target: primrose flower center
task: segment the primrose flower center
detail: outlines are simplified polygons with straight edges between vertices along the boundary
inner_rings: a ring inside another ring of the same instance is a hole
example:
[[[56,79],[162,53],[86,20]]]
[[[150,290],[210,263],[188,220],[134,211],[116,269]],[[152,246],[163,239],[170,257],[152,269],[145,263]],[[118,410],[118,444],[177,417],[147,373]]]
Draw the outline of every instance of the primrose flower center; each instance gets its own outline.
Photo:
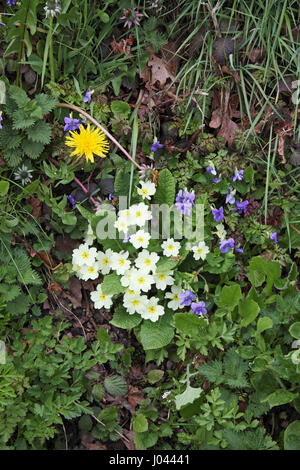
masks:
[[[89,254],[87,252],[83,252],[81,256],[82,256],[83,259],[88,259],[89,258]]]
[[[145,259],[144,263],[148,266],[150,266],[151,262],[152,261],[148,258],[146,259]]]
[[[120,259],[119,261],[119,265],[122,266],[124,265],[125,261],[124,259]]]
[[[176,293],[173,297],[174,302],[175,301],[179,301],[180,300],[177,294]]]
[[[163,280],[166,279],[166,275],[162,274],[158,276],[159,278],[159,280]]]
[[[138,278],[138,283],[140,284],[144,284],[145,283],[145,279],[143,277],[139,277],[141,278]]]
[[[151,314],[154,314],[156,310],[157,309],[153,306],[151,306],[148,308],[148,312]]]
[[[88,270],[91,274],[92,273],[95,271],[94,266],[93,268],[92,266],[88,268]]]
[[[103,264],[106,265],[108,265],[108,258],[104,258],[103,260]]]
[[[137,299],[136,299],[132,301],[132,305],[134,306],[138,306],[140,303],[141,302]]]
[[[104,301],[106,299],[106,295],[102,294],[101,293],[99,297],[101,301]]]
[[[168,248],[170,251],[174,250],[174,247],[171,243],[168,247]]]

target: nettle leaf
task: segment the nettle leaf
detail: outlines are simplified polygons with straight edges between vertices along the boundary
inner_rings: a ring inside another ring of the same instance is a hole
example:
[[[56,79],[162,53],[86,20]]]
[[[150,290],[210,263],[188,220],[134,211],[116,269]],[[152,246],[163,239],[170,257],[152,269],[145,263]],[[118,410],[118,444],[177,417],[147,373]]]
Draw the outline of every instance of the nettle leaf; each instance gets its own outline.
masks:
[[[120,281],[120,280],[122,276],[119,276],[115,273],[111,274],[109,274],[105,276],[102,284],[102,290],[105,295],[112,295],[119,294],[126,291],[128,289],[122,285]]]
[[[231,387],[236,388],[248,387],[248,382],[245,375],[248,370],[248,363],[241,358],[233,349],[229,349],[225,354],[224,361],[224,367],[225,371],[224,378],[224,382]]]
[[[52,133],[50,125],[44,121],[39,120],[39,121],[29,128],[25,130],[29,139],[34,142],[37,142],[45,144],[49,144],[51,139],[51,133]]]
[[[13,300],[21,294],[21,290],[19,286],[15,285],[11,286],[6,284],[1,284],[0,287],[0,293],[3,295],[4,301],[11,301]]]
[[[239,301],[242,297],[241,289],[239,285],[235,284],[235,285],[228,286],[224,286],[221,292],[220,297],[220,299],[215,303],[220,307],[225,308],[231,311],[232,311],[239,302]]]
[[[206,379],[210,382],[218,384],[222,383],[223,379],[222,375],[223,371],[223,365],[221,361],[220,361],[214,360],[216,361],[210,361],[206,363],[200,364],[198,367],[198,372],[202,375],[204,375]]]
[[[170,171],[171,170],[165,169],[161,170],[159,174],[157,187],[156,192],[154,196],[154,202],[157,204],[166,204],[170,206],[174,205],[175,195],[175,180]]]
[[[18,108],[22,108],[26,106],[30,101],[30,99],[27,95],[25,91],[21,88],[15,85],[11,85],[9,88],[8,92],[10,97],[13,99],[18,107]]]
[[[169,315],[165,314],[164,316],[160,318],[157,322],[152,322],[149,320],[144,321],[141,327],[140,335],[140,339],[144,349],[145,350],[159,349],[168,345],[172,340],[174,336],[174,329],[169,323]]]
[[[122,377],[118,375],[114,375],[114,376],[107,377],[104,381],[104,385],[106,389],[111,395],[116,396],[121,396],[125,395],[128,391],[128,387],[123,377]]]
[[[35,100],[40,108],[41,108],[42,114],[43,115],[50,113],[55,107],[57,103],[58,102],[56,98],[50,95],[45,94],[41,94],[35,95]]]
[[[300,438],[299,440],[300,432],[300,420],[296,420],[289,424],[284,433],[284,450],[300,450]]]
[[[44,149],[44,144],[37,142],[33,142],[27,139],[24,139],[22,145],[23,150],[26,155],[30,158],[33,159],[37,159],[40,155]]]
[[[181,394],[176,396],[175,399],[176,409],[179,410],[184,406],[188,404],[193,403],[196,399],[200,397],[201,393],[203,392],[202,388],[195,388],[188,385],[185,391]]]
[[[137,313],[130,315],[124,307],[120,306],[119,307],[115,309],[113,317],[109,324],[111,324],[119,328],[127,329],[131,329],[135,327],[141,323],[142,319],[142,317],[138,314]]]
[[[240,314],[243,318],[241,324],[242,328],[247,326],[256,318],[260,311],[260,308],[258,304],[254,300],[247,298],[242,300],[241,300],[238,306],[238,309]]]

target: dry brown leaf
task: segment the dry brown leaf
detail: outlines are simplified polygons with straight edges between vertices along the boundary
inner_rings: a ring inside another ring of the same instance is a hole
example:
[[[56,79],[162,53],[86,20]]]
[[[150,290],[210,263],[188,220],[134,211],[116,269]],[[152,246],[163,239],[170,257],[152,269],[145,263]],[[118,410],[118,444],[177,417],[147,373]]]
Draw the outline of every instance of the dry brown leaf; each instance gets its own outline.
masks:
[[[239,126],[226,115],[223,119],[221,128],[216,136],[220,137],[224,137],[225,141],[226,144],[227,142],[229,147],[231,146],[235,137],[235,134],[239,127]]]
[[[32,213],[33,217],[37,219],[38,220],[40,220],[40,218],[42,210],[42,202],[36,197],[31,197],[26,200],[26,203],[31,206],[33,210]]]
[[[221,109],[219,108],[217,109],[215,109],[212,113],[211,120],[209,124],[209,127],[213,128],[217,128],[221,126],[222,121],[221,114]]]
[[[136,387],[132,386],[129,386],[128,399],[128,401],[131,406],[133,412],[134,412],[136,407],[140,401],[144,400],[144,396],[143,392]]]
[[[165,64],[164,60],[158,57],[155,54],[151,53],[148,62],[148,66],[151,67],[151,84],[153,85],[158,81],[161,87],[163,87],[168,79],[174,80],[175,77],[173,75],[169,70],[166,63]]]
[[[128,441],[124,439],[123,441],[122,441],[128,450],[136,450],[134,442],[134,431],[132,430],[123,429],[123,433],[128,440]]]

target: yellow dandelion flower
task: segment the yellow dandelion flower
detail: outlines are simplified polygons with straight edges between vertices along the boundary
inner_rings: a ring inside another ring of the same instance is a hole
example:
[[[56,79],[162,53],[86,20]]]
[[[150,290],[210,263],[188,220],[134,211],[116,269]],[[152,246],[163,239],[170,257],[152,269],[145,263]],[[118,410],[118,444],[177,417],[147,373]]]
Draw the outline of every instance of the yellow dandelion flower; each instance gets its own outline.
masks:
[[[80,125],[79,132],[74,131],[70,131],[70,136],[68,136],[65,142],[67,146],[75,148],[75,149],[71,154],[71,156],[78,156],[78,159],[85,156],[87,162],[90,160],[93,164],[94,160],[94,154],[100,156],[98,157],[104,158],[109,149],[109,144],[104,133],[100,129],[90,128],[90,124],[88,124],[86,129],[83,125]]]

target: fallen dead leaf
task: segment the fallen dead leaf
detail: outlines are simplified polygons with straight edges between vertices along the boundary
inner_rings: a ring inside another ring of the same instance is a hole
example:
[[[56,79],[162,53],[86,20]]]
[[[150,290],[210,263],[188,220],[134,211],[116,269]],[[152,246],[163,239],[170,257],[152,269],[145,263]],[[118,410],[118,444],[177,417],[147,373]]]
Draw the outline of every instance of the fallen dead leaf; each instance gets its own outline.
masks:
[[[128,399],[128,401],[131,406],[133,412],[134,412],[136,407],[140,401],[144,400],[144,396],[143,392],[136,387],[132,386],[129,386]]]
[[[32,213],[33,217],[39,221],[42,211],[42,202],[36,197],[31,197],[26,200],[26,203],[31,206],[33,210]]]
[[[127,449],[130,450],[136,450],[134,442],[134,431],[132,430],[123,429],[123,433],[128,440],[128,441],[124,439],[123,442]]]
[[[148,66],[151,67],[151,84],[153,85],[158,81],[161,87],[163,87],[168,79],[174,80],[174,76],[170,71],[167,65],[164,61],[164,60],[156,56],[155,54],[151,53],[148,62]]]

